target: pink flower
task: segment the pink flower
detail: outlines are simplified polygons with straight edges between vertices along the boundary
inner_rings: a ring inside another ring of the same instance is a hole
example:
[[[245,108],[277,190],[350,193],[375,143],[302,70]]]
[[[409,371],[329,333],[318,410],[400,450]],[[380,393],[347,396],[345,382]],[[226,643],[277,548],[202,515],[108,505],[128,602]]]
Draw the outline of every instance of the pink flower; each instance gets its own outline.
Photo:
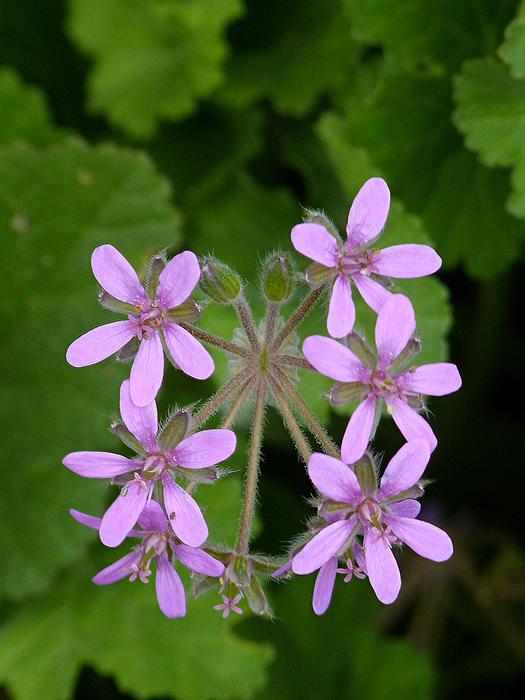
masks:
[[[366,303],[378,313],[391,294],[383,285],[388,284],[388,278],[415,278],[431,274],[440,268],[441,260],[435,251],[427,245],[413,244],[394,245],[383,249],[369,249],[370,245],[380,236],[386,222],[390,205],[390,193],[386,182],[380,178],[370,178],[360,189],[350,209],[346,230],[348,239],[344,242],[335,238],[321,223],[305,223],[297,225],[291,230],[292,243],[298,252],[327,268],[326,273],[334,279],[327,323],[328,331],[332,337],[340,338],[350,333],[353,327],[356,313],[352,295],[352,282],[356,286]],[[307,269],[307,281],[313,282],[312,278]]]
[[[238,605],[238,604],[242,598],[242,594],[237,594],[235,597],[231,598],[226,595],[222,595],[223,604],[214,605],[214,609],[217,610],[222,611],[222,616],[225,620],[229,615],[231,611],[239,615],[243,615],[243,611]]]
[[[320,514],[329,511],[332,517],[336,513],[339,519],[324,526],[292,559],[292,569],[296,574],[305,575],[319,569],[314,592],[314,609],[319,615],[326,610],[330,602],[339,558],[356,562],[361,572],[366,572],[378,599],[387,605],[397,598],[401,584],[400,572],[392,551],[392,544],[404,543],[421,556],[437,562],[446,561],[453,554],[453,545],[447,534],[436,526],[416,519],[420,509],[419,503],[410,497],[412,491],[418,493],[417,483],[424,471],[430,458],[429,448],[425,440],[417,439],[405,444],[388,463],[379,485],[363,486],[352,469],[341,461],[327,455],[314,453],[309,461],[308,470],[311,480],[325,499],[320,508]],[[358,537],[363,539],[362,549]],[[371,475],[375,472],[370,464]]]
[[[185,594],[182,582],[171,561],[170,550],[173,557],[191,571],[205,576],[220,577],[225,569],[223,564],[201,549],[177,543],[170,532],[167,518],[160,505],[152,500],[147,503],[138,520],[139,530],[132,529],[126,536],[140,539],[140,543],[130,553],[99,572],[92,580],[96,585],[108,585],[127,577],[132,581],[138,579],[144,583],[148,583],[152,572],[151,565],[156,560],[156,573],[155,582],[158,604],[164,615],[169,618],[184,617],[186,612]],[[70,513],[75,520],[87,526],[98,530],[101,526],[101,519],[71,509]]]
[[[200,508],[192,497],[176,481],[175,477],[179,469],[196,470],[210,467],[226,459],[235,451],[236,437],[233,431],[221,429],[204,430],[183,439],[174,447],[165,445],[158,430],[157,411],[155,401],[144,407],[135,406],[130,395],[130,381],[126,380],[121,386],[120,399],[120,411],[126,427],[139,444],[142,454],[132,459],[114,453],[85,451],[69,453],[63,460],[63,464],[75,473],[88,478],[113,478],[128,474],[134,475],[124,485],[120,494],[103,516],[100,527],[100,539],[106,546],[113,547],[119,546],[140,517],[151,498],[156,484],[162,485],[164,503],[172,529],[179,539],[189,546],[199,547],[208,537],[208,529]]]
[[[182,252],[170,260],[160,274],[155,292],[148,296],[136,273],[127,260],[112,245],[102,245],[95,249],[92,256],[92,267],[94,275],[101,286],[112,298],[114,308],[128,314],[128,320],[110,323],[96,328],[83,335],[70,345],[66,354],[67,361],[76,368],[97,363],[114,354],[135,337],[140,341],[139,347],[131,369],[131,394],[133,402],[139,406],[146,406],[154,399],[162,383],[164,367],[164,351],[172,363],[194,379],[206,379],[214,372],[214,364],[212,358],[196,339],[173,319],[169,312],[187,300],[200,278],[200,268],[195,254],[189,251]]]
[[[383,400],[405,439],[425,438],[432,451],[436,446],[437,441],[432,429],[421,415],[410,404],[422,405],[422,395],[441,396],[457,391],[461,385],[461,379],[456,365],[449,363],[426,364],[416,368],[403,369],[401,357],[415,330],[415,317],[413,308],[408,298],[402,295],[392,295],[378,314],[375,330],[375,336],[378,353],[376,358],[370,349],[365,359],[359,358],[347,347],[333,339],[320,336],[312,336],[306,339],[303,345],[304,355],[317,371],[339,382],[331,391],[330,398],[335,405],[345,403],[343,396],[363,399],[349,421],[343,440],[341,450],[343,460],[351,465],[363,455],[380,415]],[[401,362],[401,368],[395,364]]]

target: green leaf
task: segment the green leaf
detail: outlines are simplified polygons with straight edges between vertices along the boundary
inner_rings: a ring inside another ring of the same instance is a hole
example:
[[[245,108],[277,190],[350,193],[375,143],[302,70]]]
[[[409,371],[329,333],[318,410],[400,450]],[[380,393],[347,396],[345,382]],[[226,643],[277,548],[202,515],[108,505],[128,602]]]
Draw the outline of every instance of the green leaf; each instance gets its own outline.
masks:
[[[242,13],[241,0],[195,0],[191,3],[184,0],[152,0],[146,3],[139,0],[70,0],[71,13],[69,27],[71,36],[95,62],[88,84],[89,108],[98,113],[104,113],[113,124],[136,137],[147,137],[153,135],[160,120],[180,120],[193,112],[199,99],[208,95],[219,86],[223,78],[223,64],[227,50],[223,34],[228,24]]]
[[[0,421],[3,427],[0,455],[5,468],[0,503],[0,557],[6,566],[0,584],[0,595],[16,598],[46,589],[57,569],[73,562],[93,535],[86,529],[74,527],[67,512],[70,506],[100,514],[107,491],[102,484],[75,476],[61,465],[62,457],[71,450],[118,448],[108,430],[109,415],[118,409],[118,387],[130,369],[111,362],[76,370],[65,362],[65,349],[78,335],[95,326],[116,319],[97,305],[97,284],[90,270],[90,255],[96,244],[113,243],[140,269],[148,254],[178,241],[178,217],[169,202],[169,188],[144,155],[108,146],[92,148],[76,141],[41,152],[17,145],[0,152],[0,237],[2,241],[0,311],[2,326],[0,361],[5,370],[0,395]]]
[[[459,130],[464,134],[467,147],[477,152],[484,163],[490,166],[510,166],[525,152],[525,120],[523,116],[525,109],[525,81],[519,81],[513,78],[505,66],[490,56],[466,62],[455,81],[455,99],[458,106],[453,118]]]
[[[102,563],[84,562],[76,566],[74,571],[57,582],[52,593],[44,599],[29,603],[3,627],[0,633],[0,678],[17,700],[40,700],[44,697],[56,700],[67,700],[71,697],[79,671],[85,664],[94,667],[100,674],[113,676],[122,692],[141,698],[160,696],[183,700],[250,699],[265,682],[266,669],[273,656],[270,646],[238,638],[232,619],[226,621],[213,609],[216,599],[209,594],[189,601],[187,618],[168,621],[158,609],[153,581],[150,585],[125,581],[106,587],[95,587],[89,580],[99,568],[118,558],[116,554]]]
[[[521,2],[515,18],[505,29],[505,39],[498,51],[499,57],[509,65],[512,75],[516,78],[525,78],[525,3]]]
[[[312,612],[311,601],[315,578],[313,575],[295,577],[291,582],[272,589],[272,605],[280,619],[279,626],[270,630],[269,625],[257,620],[258,638],[271,638],[277,648],[276,662],[272,667],[269,682],[261,694],[261,700],[275,698],[275,687],[287,698],[365,698],[369,700],[390,700],[409,697],[415,700],[429,700],[433,697],[436,677],[432,662],[424,652],[413,647],[407,640],[399,638],[387,638],[378,632],[373,620],[379,605],[372,592],[368,580],[360,581],[354,578],[349,584],[344,584],[340,576],[336,582],[330,609],[319,618]],[[301,668],[301,674],[290,673],[291,668]],[[330,653],[324,653],[329,642]]]
[[[382,45],[388,56],[404,67],[423,67],[436,76],[451,68],[456,68],[464,59],[496,48],[499,42],[500,27],[505,25],[514,9],[514,0],[505,0],[495,3],[490,0],[476,0],[474,12],[471,3],[452,0],[438,0],[429,6],[427,0],[406,0],[402,3],[395,0],[345,0],[346,10],[352,22],[352,31],[357,40],[366,45]]]
[[[15,71],[9,68],[1,68],[0,73],[0,112],[2,116],[0,124],[0,144],[5,145],[24,140],[31,142],[34,146],[44,146],[58,141],[63,138],[63,133],[58,129],[52,126],[48,107],[42,92],[37,88],[24,84]]]
[[[257,100],[269,98],[279,112],[299,116],[309,111],[320,96],[328,92],[344,89],[348,70],[355,60],[356,50],[350,36],[349,25],[342,13],[340,1],[321,4],[313,0],[304,0],[298,3],[267,2],[251,6],[246,17],[235,29],[233,36],[240,45],[228,65],[228,79],[218,98],[228,104],[237,107],[243,107]]]

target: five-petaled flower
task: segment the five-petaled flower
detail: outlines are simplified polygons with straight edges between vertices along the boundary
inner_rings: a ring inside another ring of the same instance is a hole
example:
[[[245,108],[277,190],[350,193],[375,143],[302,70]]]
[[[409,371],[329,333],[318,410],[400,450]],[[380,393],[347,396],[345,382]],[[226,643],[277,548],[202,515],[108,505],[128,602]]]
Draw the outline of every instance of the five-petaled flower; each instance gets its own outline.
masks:
[[[369,248],[382,232],[386,222],[390,205],[390,193],[385,180],[376,177],[368,180],[361,188],[351,206],[346,227],[347,239],[344,243],[333,235],[322,223],[309,222],[297,225],[291,230],[292,243],[297,251],[326,268],[320,279],[323,283],[330,278],[334,280],[327,322],[328,331],[332,337],[341,338],[352,331],[356,313],[350,284],[354,283],[366,303],[378,313],[391,294],[385,287],[386,278],[415,278],[432,274],[441,267],[441,259],[430,246],[419,244],[404,244],[391,246],[381,250]],[[307,269],[306,279],[312,284],[312,276]]]
[[[208,537],[208,529],[200,508],[190,494],[177,483],[175,478],[178,469],[189,470],[201,470],[215,465],[231,456],[236,447],[236,437],[234,431],[222,429],[205,430],[186,437],[177,443],[172,433],[165,429],[158,432],[157,408],[155,401],[144,407],[135,406],[130,395],[130,381],[126,380],[121,386],[120,399],[121,416],[127,429],[136,440],[139,453],[133,460],[114,453],[86,451],[69,453],[63,460],[64,465],[79,475],[90,478],[113,478],[132,473],[132,478],[124,484],[120,494],[103,516],[100,527],[100,540],[109,547],[119,546],[139,518],[151,497],[156,484],[162,485],[163,500],[173,531],[182,542],[193,547],[199,547]]]
[[[432,451],[438,442],[428,422],[410,405],[422,406],[422,395],[442,396],[460,389],[461,379],[456,365],[449,363],[435,363],[407,369],[403,366],[402,355],[415,331],[415,316],[411,302],[403,295],[392,295],[378,314],[375,330],[377,356],[370,350],[360,358],[346,346],[336,340],[320,336],[312,336],[306,339],[303,345],[304,355],[316,370],[340,383],[334,387],[330,395],[332,402],[340,405],[346,396],[363,399],[351,417],[343,438],[341,452],[344,462],[351,464],[358,460],[364,453],[380,414],[382,401],[386,402],[388,409],[401,432],[407,440],[425,438]]]
[[[139,406],[146,406],[154,399],[161,385],[164,371],[164,351],[174,365],[193,378],[206,379],[214,372],[214,364],[210,355],[194,337],[177,323],[177,310],[189,297],[200,278],[200,268],[196,255],[188,250],[178,254],[167,263],[152,288],[147,291],[141,283],[135,271],[123,255],[111,245],[101,245],[94,250],[91,262],[95,278],[115,303],[110,307],[128,314],[128,319],[103,325],[84,334],[69,346],[66,356],[68,362],[77,368],[97,363],[116,353],[136,337],[140,341],[131,371],[131,395],[134,403]]]
[[[96,585],[108,585],[127,577],[132,581],[138,579],[144,583],[148,583],[151,572],[151,563],[156,560],[155,587],[159,606],[164,615],[169,618],[177,618],[184,617],[186,613],[186,602],[183,584],[171,561],[172,556],[192,572],[209,577],[220,577],[224,570],[224,565],[202,549],[186,545],[177,541],[170,530],[168,520],[160,505],[152,500],[147,503],[138,520],[139,529],[131,529],[126,535],[131,538],[140,538],[140,542],[131,552],[96,574],[92,580]],[[100,529],[102,519],[71,509],[70,513],[75,520],[91,528]]]
[[[320,506],[320,514],[329,510],[332,519],[292,558],[292,570],[297,574],[308,574],[319,569],[314,592],[314,611],[319,614],[326,610],[330,602],[339,558],[355,560],[361,570],[365,571],[379,600],[387,605],[397,598],[401,584],[400,572],[392,550],[392,544],[404,543],[419,555],[437,562],[445,561],[452,555],[453,546],[448,534],[434,525],[416,519],[420,508],[419,503],[409,496],[411,490],[418,493],[417,485],[430,459],[430,450],[425,440],[417,439],[406,443],[389,462],[379,483],[361,483],[351,467],[328,455],[313,453],[308,464],[308,473],[313,483],[325,499]],[[363,539],[364,563],[360,551],[358,537]],[[368,475],[375,474],[373,466],[369,463]],[[339,518],[333,521],[335,513]]]

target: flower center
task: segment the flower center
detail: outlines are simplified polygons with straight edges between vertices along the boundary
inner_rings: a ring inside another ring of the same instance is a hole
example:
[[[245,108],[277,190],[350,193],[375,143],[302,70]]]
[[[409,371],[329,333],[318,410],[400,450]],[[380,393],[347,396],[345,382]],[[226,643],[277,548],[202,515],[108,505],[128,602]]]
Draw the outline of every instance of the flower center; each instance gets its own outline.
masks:
[[[371,268],[373,264],[375,255],[375,251],[366,250],[362,251],[357,250],[347,249],[345,244],[340,254],[339,268],[342,272],[350,276],[358,274],[369,276],[372,272]]]
[[[158,453],[149,455],[144,464],[142,474],[143,478],[146,479],[159,478],[167,465],[167,459],[165,455],[161,453]]]
[[[396,380],[396,378],[392,377],[387,371],[377,368],[372,372],[368,383],[370,392],[376,396],[381,397],[385,397],[399,393],[400,389]]]

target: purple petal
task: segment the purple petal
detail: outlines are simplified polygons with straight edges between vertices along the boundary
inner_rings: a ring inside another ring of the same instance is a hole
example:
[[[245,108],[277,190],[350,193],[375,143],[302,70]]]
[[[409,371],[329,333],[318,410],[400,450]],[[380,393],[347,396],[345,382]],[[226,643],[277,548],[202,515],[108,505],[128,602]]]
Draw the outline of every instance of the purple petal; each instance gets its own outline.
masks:
[[[134,480],[125,485],[121,493],[108,509],[102,519],[100,530],[100,538],[103,544],[109,547],[115,547],[121,544],[133,527],[139,518],[146,504],[151,490],[152,484],[146,485],[139,480]]]
[[[340,520],[325,527],[308,542],[299,553],[294,556],[292,560],[292,569],[294,573],[302,575],[311,573],[313,571],[320,568],[329,558],[337,554],[340,550],[344,548],[355,524],[355,517],[347,520]]]
[[[430,450],[433,451],[437,445],[437,439],[430,426],[427,421],[403,400],[398,399],[390,403],[390,409],[394,421],[407,441],[409,441],[420,438],[426,440]]]
[[[396,536],[418,554],[426,558],[437,562],[441,562],[451,558],[453,551],[453,545],[449,536],[441,529],[427,522],[405,517],[389,516],[385,516],[385,520],[389,525]]]
[[[184,617],[186,613],[186,605],[185,594],[182,581],[165,554],[158,557],[157,566],[157,570],[155,579],[156,593],[159,607],[164,615],[169,618],[177,618]]]
[[[284,563],[284,564],[271,574],[271,576],[277,578],[288,574],[291,573],[292,565],[292,561],[290,560]]]
[[[409,371],[404,374],[404,386],[407,391],[434,396],[443,396],[457,391],[462,386],[462,380],[456,365],[451,363],[436,363],[421,366],[412,371]]]
[[[351,286],[349,281],[344,274],[340,274],[335,280],[333,285],[327,321],[327,328],[330,335],[335,338],[340,338],[349,334],[352,330],[355,321],[356,311],[351,292]]]
[[[384,180],[376,177],[366,181],[359,191],[352,204],[349,214],[346,228],[348,239],[353,249],[375,239],[381,232],[387,220],[390,204],[390,194],[388,186]]]
[[[389,462],[381,479],[379,493],[380,499],[386,499],[401,493],[415,484],[421,477],[427,465],[430,458],[430,450],[427,441],[423,439],[414,439],[404,444]]]
[[[208,536],[208,528],[202,513],[194,499],[169,476],[163,479],[164,491],[164,501],[167,514],[173,530],[179,539],[189,546],[198,547],[204,543]]]
[[[421,504],[417,500],[413,499],[406,499],[401,501],[393,503],[388,506],[389,510],[393,515],[406,518],[416,518],[421,510]]]
[[[416,324],[414,310],[410,301],[406,296],[398,294],[392,296],[384,305],[378,315],[375,330],[375,337],[381,363],[384,367],[388,367],[392,362],[404,349],[415,330]]]
[[[200,277],[200,269],[198,260],[195,254],[189,251],[184,251],[171,259],[160,274],[157,293],[157,297],[166,308],[173,308],[180,305],[188,298],[198,282]]]
[[[69,512],[72,517],[78,522],[90,528],[98,530],[100,526],[101,522],[101,518],[89,515],[71,508]]]
[[[120,455],[107,452],[87,451],[81,451],[68,454],[63,460],[63,464],[72,471],[84,477],[91,478],[112,478],[129,472],[135,470],[140,467],[142,463],[136,460],[132,460]]]
[[[175,460],[176,464],[186,468],[195,469],[213,466],[231,456],[235,450],[236,446],[236,437],[234,431],[223,429],[212,429],[202,431],[188,437],[180,442],[171,454]]]
[[[159,335],[156,331],[152,331],[147,339],[145,337],[141,340],[138,352],[133,363],[130,376],[130,391],[132,402],[138,407],[145,407],[152,403],[161,386],[163,377],[164,367],[164,361],[162,344]]]
[[[303,353],[312,366],[320,373],[337,381],[345,382],[360,381],[363,377],[363,366],[357,357],[345,346],[333,339],[317,335],[306,338],[302,346]]]
[[[149,500],[146,504],[141,514],[138,519],[138,523],[143,530],[153,532],[165,532],[168,528],[168,521],[163,509],[162,508],[159,503],[153,500]]]
[[[385,604],[390,604],[396,599],[399,593],[401,585],[401,579],[399,569],[389,543],[376,528],[368,528],[364,539],[364,543],[367,573],[374,592],[380,601]]]
[[[402,244],[385,248],[379,251],[374,258],[373,267],[374,271],[379,274],[396,278],[415,278],[429,275],[437,271],[441,267],[442,261],[438,254],[429,245],[411,244]]]
[[[132,304],[141,304],[145,298],[145,292],[134,269],[121,253],[111,245],[98,246],[93,252],[91,262],[93,273],[98,282],[104,290],[117,299]]]
[[[337,556],[333,556],[321,567],[317,576],[314,588],[312,604],[314,611],[317,615],[321,615],[325,613],[329,606],[331,601],[335,580],[338,560]]]
[[[293,227],[291,234],[292,243],[295,249],[303,255],[327,267],[331,268],[336,266],[338,262],[339,252],[339,246],[337,240],[328,231],[325,227],[319,224],[311,223],[303,223]]]
[[[341,452],[342,460],[347,464],[352,464],[362,457],[370,440],[378,408],[378,403],[376,399],[373,395],[369,395],[357,408],[353,414],[349,422],[344,435],[341,447]]]
[[[133,564],[138,563],[141,557],[141,554],[137,552],[131,552],[99,572],[92,578],[92,582],[98,585],[108,585],[127,577],[132,571]]]
[[[368,277],[361,274],[356,274],[351,277],[354,283],[365,302],[377,313],[381,310],[385,303],[393,296],[391,292],[384,288],[382,285]]]
[[[156,445],[156,438],[158,427],[157,407],[154,401],[145,406],[139,407],[131,400],[130,385],[130,381],[127,380],[122,383],[120,390],[120,410],[121,416],[127,428],[148,451],[154,450]]]
[[[312,481],[321,494],[333,501],[352,504],[358,503],[362,497],[362,493],[357,478],[351,468],[339,460],[331,456],[319,453],[315,453],[311,455],[308,464],[308,472]]]
[[[193,378],[203,380],[209,378],[215,369],[213,360],[207,350],[187,331],[176,324],[170,323],[166,323],[163,329],[165,342],[169,353],[174,364],[180,368],[184,373]]]
[[[81,367],[91,365],[99,362],[114,354],[135,336],[135,329],[133,325],[129,320],[124,321],[119,321],[103,325],[87,332],[72,343],[69,347],[66,353],[67,362],[74,367]]]
[[[214,558],[202,549],[188,546],[183,544],[179,544],[174,546],[175,555],[183,565],[192,571],[206,576],[217,577],[222,575],[225,567],[223,563]]]

